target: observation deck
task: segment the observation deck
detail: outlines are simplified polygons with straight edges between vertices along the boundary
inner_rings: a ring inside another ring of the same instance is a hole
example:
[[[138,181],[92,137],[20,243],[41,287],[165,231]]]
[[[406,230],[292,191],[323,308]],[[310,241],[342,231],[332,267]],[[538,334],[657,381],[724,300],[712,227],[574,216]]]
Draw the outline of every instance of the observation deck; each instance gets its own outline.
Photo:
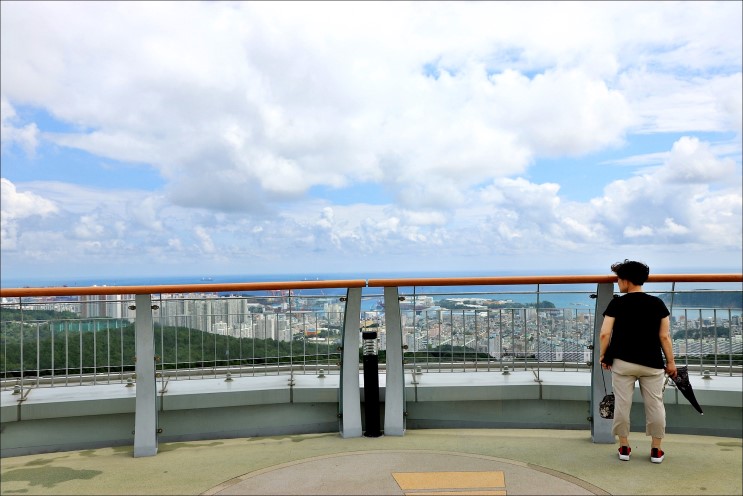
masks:
[[[367,279],[175,286],[124,286],[81,288],[2,288],[2,387],[0,408],[2,432],[2,494],[741,494],[743,395],[741,371],[741,274],[674,274],[652,276],[645,289],[666,299],[673,315],[677,363],[688,366],[692,385],[706,415],[700,416],[671,385],[664,390],[667,415],[666,461],[651,465],[639,390],[632,409],[632,462],[618,462],[610,421],[599,417],[597,404],[612,380],[595,366],[602,310],[613,296],[613,276],[556,276],[503,278]],[[378,330],[381,437],[363,437],[366,421],[360,329]],[[738,305],[690,307],[690,294],[721,295]]]

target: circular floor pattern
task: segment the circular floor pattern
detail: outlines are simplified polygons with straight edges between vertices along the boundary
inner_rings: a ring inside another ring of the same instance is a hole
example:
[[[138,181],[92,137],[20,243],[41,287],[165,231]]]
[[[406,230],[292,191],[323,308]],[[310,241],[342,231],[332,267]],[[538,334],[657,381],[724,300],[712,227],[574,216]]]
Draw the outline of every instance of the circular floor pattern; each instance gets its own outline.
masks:
[[[591,484],[564,473],[517,461],[480,455],[441,451],[419,450],[401,450],[397,451],[365,451],[338,453],[303,459],[247,473],[218,485],[203,494],[212,495],[405,495],[409,496],[440,495],[479,495],[484,496],[507,495],[605,495],[609,493]]]

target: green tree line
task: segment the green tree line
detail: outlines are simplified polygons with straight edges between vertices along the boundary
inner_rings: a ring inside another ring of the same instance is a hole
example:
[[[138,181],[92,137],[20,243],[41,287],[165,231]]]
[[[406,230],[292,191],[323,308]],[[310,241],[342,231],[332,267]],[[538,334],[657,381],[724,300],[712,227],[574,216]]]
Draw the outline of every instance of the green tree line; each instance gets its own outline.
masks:
[[[22,320],[27,322],[72,319],[76,319],[79,317],[76,313],[69,311],[39,310],[23,310],[12,308],[0,308],[0,321],[5,322],[21,321]]]
[[[739,291],[727,291],[697,290],[697,291],[686,293],[665,293],[658,296],[669,306],[672,301],[675,308],[700,308],[739,309],[743,308],[743,292]]]
[[[135,329],[132,323],[122,325],[122,321],[95,321],[80,325],[66,326],[57,321],[33,323],[7,322],[2,323],[2,334],[0,338],[0,370],[10,376],[18,376],[22,366],[25,376],[37,371],[42,376],[63,374],[68,370],[72,373],[117,372],[134,370],[136,355]],[[337,363],[339,359],[338,345],[295,340],[291,342],[266,339],[241,338],[218,335],[184,327],[154,325],[154,340],[157,366],[164,369],[237,365],[253,365],[295,362],[316,363]]]

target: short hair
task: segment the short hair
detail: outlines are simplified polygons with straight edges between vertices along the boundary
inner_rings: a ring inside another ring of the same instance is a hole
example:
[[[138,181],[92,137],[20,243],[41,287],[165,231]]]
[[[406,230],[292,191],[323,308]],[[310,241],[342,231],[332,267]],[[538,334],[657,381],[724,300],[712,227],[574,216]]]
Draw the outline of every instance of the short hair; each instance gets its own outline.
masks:
[[[632,261],[625,259],[624,261],[615,263],[611,266],[611,270],[618,276],[616,277],[632,282],[633,284],[641,286],[648,280],[649,272],[649,267],[644,263],[636,261]]]

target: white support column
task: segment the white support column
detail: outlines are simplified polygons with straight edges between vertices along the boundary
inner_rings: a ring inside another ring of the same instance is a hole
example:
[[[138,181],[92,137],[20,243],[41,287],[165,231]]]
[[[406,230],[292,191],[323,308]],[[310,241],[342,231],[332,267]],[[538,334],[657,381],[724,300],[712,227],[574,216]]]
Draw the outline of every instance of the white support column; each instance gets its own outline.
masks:
[[[151,295],[135,295],[136,315],[135,325],[136,337],[136,396],[135,419],[134,457],[155,456],[158,450],[157,439],[156,380],[155,375],[155,352]]]
[[[349,288],[347,294],[344,318],[341,372],[340,394],[341,412],[340,431],[342,438],[362,437],[359,368],[360,328],[361,293],[363,288]]]
[[[613,297],[613,283],[598,283],[595,313],[593,339],[594,347],[592,357],[591,418],[592,443],[603,444],[611,444],[615,442],[614,436],[611,432],[613,420],[601,418],[599,411],[599,404],[605,394],[604,385],[605,382],[607,392],[613,391],[610,371],[604,371],[599,362],[600,352],[600,330],[604,319],[603,313]]]
[[[404,394],[404,377],[402,331],[398,287],[384,287],[386,338],[386,377],[384,434],[391,436],[402,436],[404,432],[404,411],[405,407]]]

